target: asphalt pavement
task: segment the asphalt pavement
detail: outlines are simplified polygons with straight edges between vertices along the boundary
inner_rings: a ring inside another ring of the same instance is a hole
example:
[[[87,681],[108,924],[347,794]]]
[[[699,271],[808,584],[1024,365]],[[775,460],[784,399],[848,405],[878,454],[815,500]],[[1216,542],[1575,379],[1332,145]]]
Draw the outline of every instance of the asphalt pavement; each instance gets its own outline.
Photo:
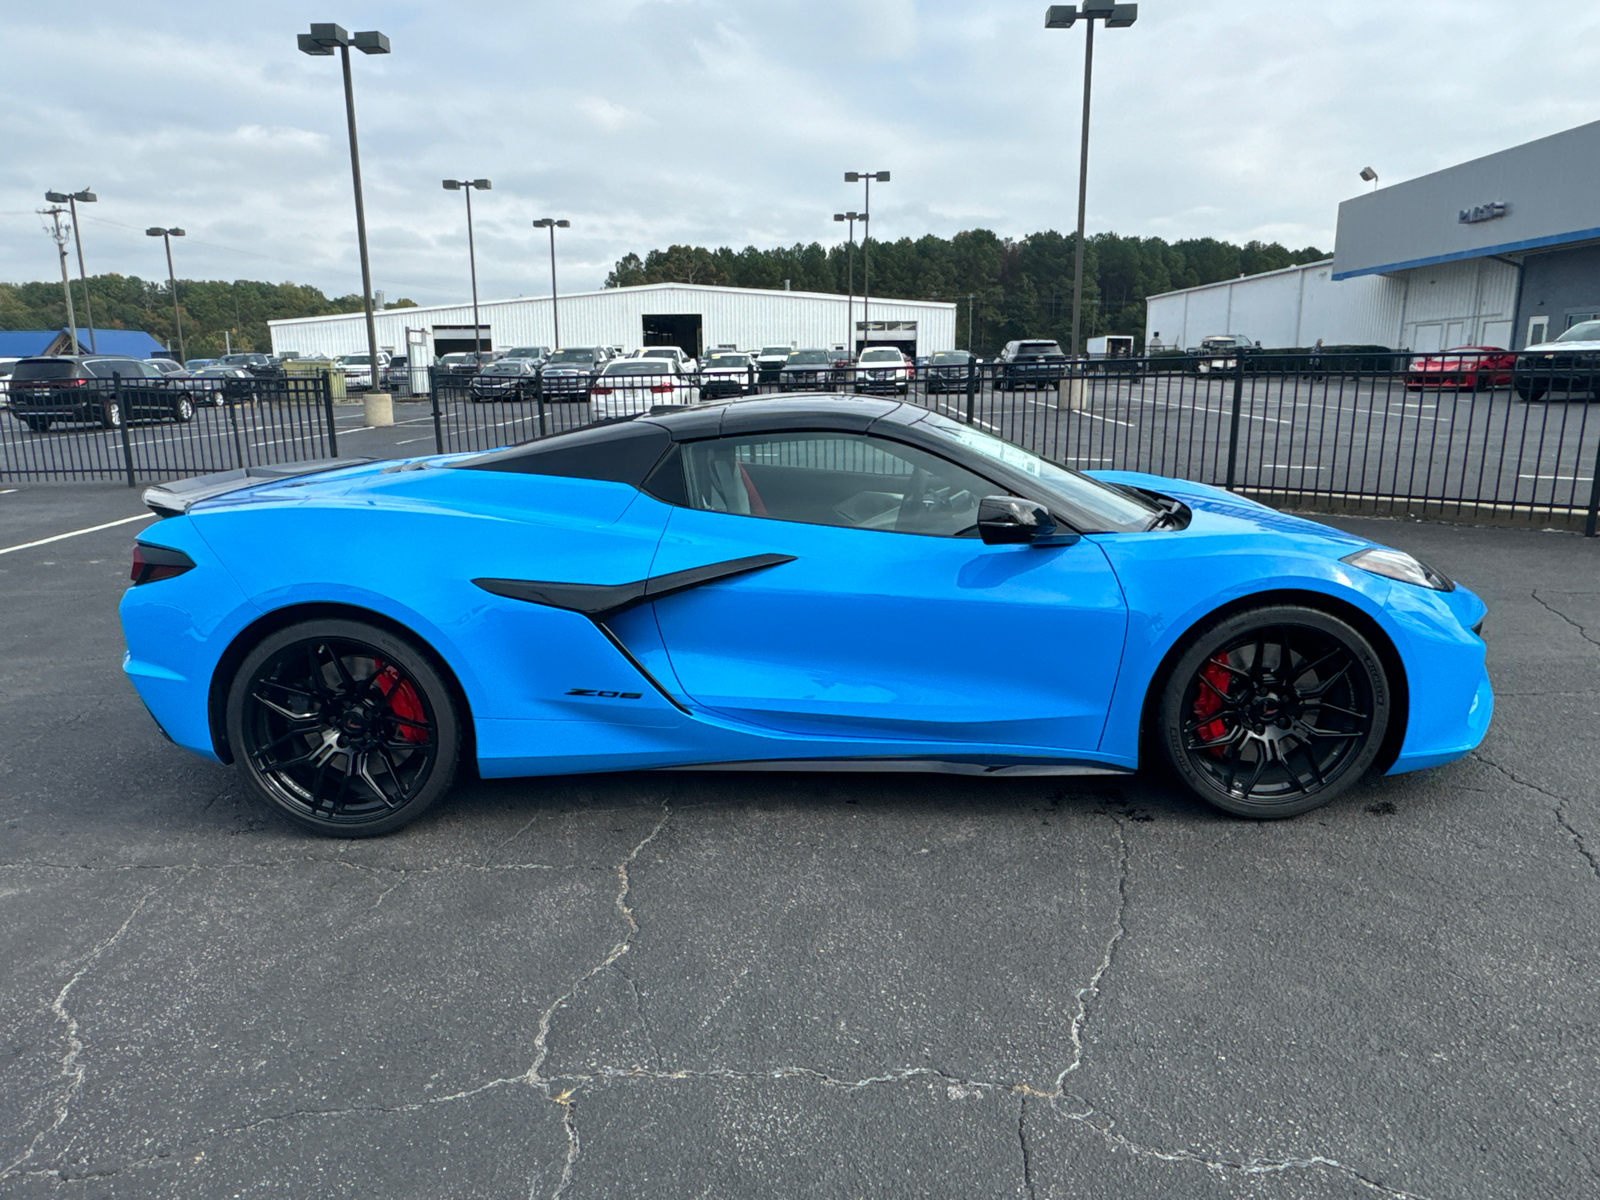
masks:
[[[1352,520],[1335,522],[1419,553],[1485,595],[1497,714],[1482,751],[1445,769],[1369,782],[1333,805],[1288,823],[1250,823],[1213,814],[1162,782],[662,773],[469,784],[418,824],[386,839],[351,843],[309,838],[244,798],[233,770],[194,760],[163,740],[122,677],[116,609],[139,516],[136,494],[115,485],[0,485],[0,829],[0,1195],[8,1197],[1148,1197],[1573,1197],[1600,1193],[1600,543],[1565,534]]]

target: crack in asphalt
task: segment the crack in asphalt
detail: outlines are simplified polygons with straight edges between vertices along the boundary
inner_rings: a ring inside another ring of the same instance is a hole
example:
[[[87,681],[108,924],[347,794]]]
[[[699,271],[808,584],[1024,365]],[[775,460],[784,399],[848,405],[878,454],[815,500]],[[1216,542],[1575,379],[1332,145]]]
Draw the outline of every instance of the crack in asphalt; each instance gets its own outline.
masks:
[[[1096,1110],[1064,1111],[1057,1102],[1065,1098],[1064,1080],[1084,1063],[1083,1027],[1127,933],[1131,851],[1123,819],[1109,813],[1118,833],[1118,902],[1103,957],[1077,995],[1077,1008],[1070,1025],[1071,1059],[1057,1076],[1054,1090],[1045,1091],[1024,1080],[966,1078],[931,1066],[899,1068],[860,1078],[844,1077],[823,1069],[794,1065],[747,1071],[728,1068],[664,1070],[637,988],[628,974],[615,967],[641,929],[629,900],[632,884],[630,869],[644,850],[656,840],[673,815],[672,805],[664,804],[662,817],[615,867],[619,887],[612,902],[627,931],[595,965],[576,979],[541,1012],[530,1067],[519,1075],[498,1078],[442,1096],[398,1104],[295,1110],[216,1130],[185,1146],[114,1167],[69,1174],[67,1168],[19,1171],[43,1137],[66,1120],[66,1103],[58,1107],[58,1120],[1,1176],[52,1176],[61,1181],[114,1175],[120,1172],[179,1160],[213,1141],[288,1121],[370,1114],[400,1115],[465,1101],[507,1087],[530,1087],[559,1107],[567,1146],[561,1173],[548,1200],[560,1200],[575,1179],[583,1148],[577,1117],[577,1096],[583,1088],[630,1081],[703,1081],[722,1084],[796,1080],[843,1093],[919,1080],[943,1087],[949,1101],[1004,1095],[1019,1099],[1017,1133],[1025,1186],[1030,1200],[1036,1197],[1034,1154],[1027,1135],[1028,1100],[1044,1099],[1056,1116],[1097,1135],[1112,1149],[1163,1162],[1199,1166],[1219,1175],[1260,1176],[1307,1169],[1334,1173],[1393,1200],[1426,1200],[1416,1193],[1388,1186],[1361,1171],[1322,1154],[1278,1158],[1232,1157],[1221,1151],[1166,1150],[1140,1143],[1115,1130],[1115,1121],[1097,1118]],[[605,1066],[592,1073],[543,1075],[554,1018],[587,983],[606,971],[616,971],[633,989],[636,1009],[647,1031],[656,1067]],[[63,1075],[78,1071],[67,1100],[82,1081],[76,1023],[65,1010],[65,998],[87,970],[123,934],[156,889],[144,895],[117,931],[95,949],[51,1005],[69,1025],[69,1052],[63,1056]],[[529,1200],[538,1192],[541,1174],[535,1171],[529,1182]]]
[[[31,1159],[43,1140],[62,1126],[68,1118],[72,1101],[82,1086],[86,1075],[86,1067],[78,1060],[86,1047],[79,1036],[80,1024],[66,1007],[67,999],[74,988],[107,950],[120,940],[148,901],[159,889],[153,889],[141,896],[117,929],[88,953],[82,965],[63,986],[48,1006],[58,1024],[65,1025],[66,1049],[60,1060],[60,1077],[69,1081],[66,1089],[55,1102],[55,1120],[35,1135],[25,1152],[0,1172],[0,1180],[19,1174],[38,1174],[42,1172],[19,1172],[18,1168]]]
[[[1480,751],[1473,751],[1471,757],[1497,771],[1513,782],[1556,802],[1553,811],[1556,823],[1569,837],[1580,855],[1584,858],[1593,874],[1600,880],[1600,857],[1590,850],[1583,835],[1569,820],[1565,810],[1571,799],[1522,778],[1506,767],[1485,756]]]
[[[1536,588],[1531,594],[1534,601],[1572,627],[1578,632],[1579,636],[1596,647],[1600,649],[1600,640],[1588,633],[1586,627],[1543,599]]]

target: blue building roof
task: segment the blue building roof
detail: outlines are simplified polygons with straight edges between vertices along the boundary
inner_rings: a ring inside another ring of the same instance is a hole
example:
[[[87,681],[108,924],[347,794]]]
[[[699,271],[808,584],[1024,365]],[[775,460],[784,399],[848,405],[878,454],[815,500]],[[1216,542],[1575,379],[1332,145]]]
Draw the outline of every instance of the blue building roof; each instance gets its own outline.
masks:
[[[96,352],[142,359],[163,351],[163,344],[146,332],[116,329],[94,329],[94,343]],[[0,331],[0,357],[14,358],[27,357],[43,354],[58,339],[68,335],[69,331],[65,328],[58,330],[34,331]],[[89,353],[90,341],[90,329],[79,328],[78,337],[82,352]]]

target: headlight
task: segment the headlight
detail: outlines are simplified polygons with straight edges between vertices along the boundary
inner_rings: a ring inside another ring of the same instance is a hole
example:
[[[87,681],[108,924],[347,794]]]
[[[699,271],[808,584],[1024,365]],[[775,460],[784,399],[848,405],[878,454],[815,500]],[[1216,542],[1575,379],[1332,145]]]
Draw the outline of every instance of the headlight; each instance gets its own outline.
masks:
[[[1439,572],[1406,552],[1382,547],[1370,547],[1345,556],[1341,561],[1377,575],[1417,586],[1445,592],[1454,590],[1454,582]]]

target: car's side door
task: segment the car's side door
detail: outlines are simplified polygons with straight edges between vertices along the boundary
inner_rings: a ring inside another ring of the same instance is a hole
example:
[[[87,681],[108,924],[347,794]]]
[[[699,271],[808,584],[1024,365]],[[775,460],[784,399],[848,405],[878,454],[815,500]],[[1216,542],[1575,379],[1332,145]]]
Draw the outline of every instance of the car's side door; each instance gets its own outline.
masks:
[[[655,492],[675,504],[652,568],[653,575],[765,555],[788,559],[713,586],[656,600],[655,616],[672,672],[685,697],[709,709],[758,726],[795,734],[981,747],[1032,747],[1046,754],[1091,751],[1098,745],[1120,660],[1126,624],[1124,596],[1100,548],[1090,539],[1052,547],[985,545],[975,534],[979,500],[1006,490],[929,450],[856,433],[795,431],[731,436],[682,444],[657,471]]]

